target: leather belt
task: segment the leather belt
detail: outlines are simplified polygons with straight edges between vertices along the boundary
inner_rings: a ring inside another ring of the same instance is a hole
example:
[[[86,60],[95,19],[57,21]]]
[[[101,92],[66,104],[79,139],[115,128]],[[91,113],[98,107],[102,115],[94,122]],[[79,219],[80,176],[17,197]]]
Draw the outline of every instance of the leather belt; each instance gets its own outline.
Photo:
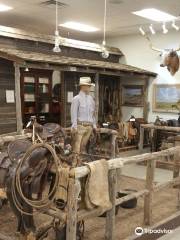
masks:
[[[94,125],[90,122],[78,121],[78,125],[85,126],[92,126]]]

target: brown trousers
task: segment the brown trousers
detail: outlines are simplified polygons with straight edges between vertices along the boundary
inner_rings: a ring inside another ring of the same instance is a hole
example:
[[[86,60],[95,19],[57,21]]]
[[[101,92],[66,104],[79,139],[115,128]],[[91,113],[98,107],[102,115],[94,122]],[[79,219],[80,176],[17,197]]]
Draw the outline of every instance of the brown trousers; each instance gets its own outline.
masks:
[[[78,125],[77,130],[77,131],[73,136],[73,150],[75,153],[79,153],[81,152],[85,153],[86,151],[86,147],[88,142],[93,129],[92,126],[86,126]]]

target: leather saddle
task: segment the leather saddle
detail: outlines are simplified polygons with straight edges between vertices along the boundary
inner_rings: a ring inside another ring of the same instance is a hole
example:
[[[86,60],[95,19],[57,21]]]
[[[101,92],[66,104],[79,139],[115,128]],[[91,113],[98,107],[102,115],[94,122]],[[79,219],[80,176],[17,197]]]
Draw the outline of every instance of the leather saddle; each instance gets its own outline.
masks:
[[[10,168],[11,162],[8,156],[7,152],[1,152],[0,157],[0,188],[4,188],[5,186],[5,181],[7,174],[8,170],[9,166]]]
[[[43,125],[41,125],[37,123],[36,122],[35,129],[36,131],[43,140],[53,140],[57,138],[57,137],[61,137],[65,138],[65,133],[64,131],[59,124],[53,123],[47,123]]]

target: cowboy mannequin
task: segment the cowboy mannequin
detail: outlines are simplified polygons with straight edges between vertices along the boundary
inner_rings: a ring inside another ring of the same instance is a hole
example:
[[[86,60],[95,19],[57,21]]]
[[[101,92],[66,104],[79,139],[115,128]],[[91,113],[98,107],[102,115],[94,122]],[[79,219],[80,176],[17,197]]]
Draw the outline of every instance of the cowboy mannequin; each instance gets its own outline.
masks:
[[[86,147],[93,129],[96,129],[95,110],[95,103],[91,95],[90,94],[91,86],[94,86],[91,82],[91,78],[89,77],[82,77],[81,76],[79,85],[80,87],[80,91],[78,95],[74,97],[71,106],[71,120],[72,124],[73,142],[73,151],[77,153],[83,152],[84,154],[86,151]]]

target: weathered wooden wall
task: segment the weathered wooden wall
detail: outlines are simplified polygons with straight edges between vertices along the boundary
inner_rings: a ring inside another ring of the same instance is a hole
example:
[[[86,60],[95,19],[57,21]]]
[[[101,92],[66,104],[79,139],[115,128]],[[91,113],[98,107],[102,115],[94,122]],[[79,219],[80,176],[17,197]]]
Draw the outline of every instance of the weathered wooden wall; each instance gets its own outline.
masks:
[[[2,134],[16,131],[16,110],[15,103],[6,103],[6,90],[15,90],[15,79],[13,62],[8,61],[1,58],[0,59],[0,134]]]
[[[39,52],[44,53],[48,53],[53,54],[52,48],[53,50],[53,44],[47,43],[38,42],[27,40],[17,39],[1,36],[0,37],[0,44],[2,47],[5,46],[9,45],[10,48],[14,48],[19,49],[26,51],[28,50],[31,51]],[[110,62],[118,63],[119,61],[120,56],[115,54],[110,54],[109,58],[107,59],[102,59],[101,53],[99,52],[92,51],[81,49],[63,46],[61,46],[61,51],[62,49],[61,55],[63,56],[79,58],[84,59],[96,60]]]

